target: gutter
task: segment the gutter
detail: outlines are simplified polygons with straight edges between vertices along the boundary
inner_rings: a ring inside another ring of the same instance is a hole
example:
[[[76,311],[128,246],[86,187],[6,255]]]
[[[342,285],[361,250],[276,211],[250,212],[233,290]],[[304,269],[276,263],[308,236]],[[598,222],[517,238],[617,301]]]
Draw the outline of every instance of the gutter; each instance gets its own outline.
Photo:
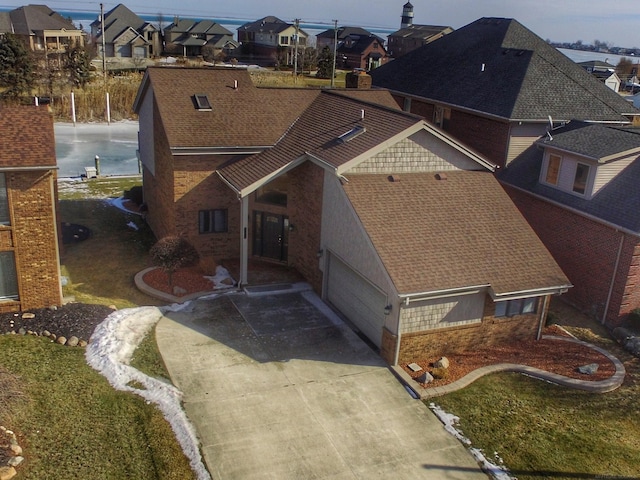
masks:
[[[0,167],[0,172],[10,172],[31,171],[42,171],[57,170],[60,168],[57,166],[34,166],[32,167]]]
[[[400,294],[398,296],[406,307],[412,302],[422,301],[437,298],[443,298],[460,295],[461,294],[472,294],[477,293],[491,286],[488,284],[484,284],[482,285],[472,286],[430,291],[410,294]]]
[[[613,291],[614,285],[617,275],[619,264],[624,242],[624,233],[622,234],[620,240],[620,242],[613,272],[606,301],[602,319],[601,320],[601,324],[605,324],[608,311]]]
[[[221,174],[220,171],[216,170],[216,173],[222,181],[234,191],[238,197],[239,201],[241,198],[241,191]]]

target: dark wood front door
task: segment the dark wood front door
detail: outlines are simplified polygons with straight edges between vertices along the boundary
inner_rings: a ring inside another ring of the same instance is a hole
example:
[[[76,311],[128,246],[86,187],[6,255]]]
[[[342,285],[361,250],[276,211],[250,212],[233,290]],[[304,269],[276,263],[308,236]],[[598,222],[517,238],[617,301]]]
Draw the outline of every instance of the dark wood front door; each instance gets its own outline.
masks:
[[[254,246],[253,251],[254,255],[260,256],[286,262],[288,253],[288,230],[289,226],[288,217],[284,215],[279,215],[266,212],[255,211],[254,214]]]

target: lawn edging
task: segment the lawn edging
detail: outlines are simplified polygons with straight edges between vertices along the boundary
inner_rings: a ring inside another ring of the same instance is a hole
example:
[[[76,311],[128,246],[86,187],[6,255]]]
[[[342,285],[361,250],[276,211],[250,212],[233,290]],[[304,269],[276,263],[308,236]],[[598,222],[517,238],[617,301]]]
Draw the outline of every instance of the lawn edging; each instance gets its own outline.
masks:
[[[509,363],[504,363],[485,366],[477,369],[452,383],[438,387],[424,388],[414,380],[400,367],[396,365],[391,367],[393,372],[407,387],[413,391],[418,398],[425,399],[444,395],[462,389],[485,375],[500,372],[513,372],[520,373],[559,385],[595,393],[604,393],[612,391],[620,387],[624,380],[626,373],[625,367],[619,359],[607,351],[590,343],[573,338],[544,335],[543,339],[571,342],[593,349],[606,356],[615,365],[615,373],[610,377],[604,380],[594,381],[576,379],[556,374],[525,365]]]

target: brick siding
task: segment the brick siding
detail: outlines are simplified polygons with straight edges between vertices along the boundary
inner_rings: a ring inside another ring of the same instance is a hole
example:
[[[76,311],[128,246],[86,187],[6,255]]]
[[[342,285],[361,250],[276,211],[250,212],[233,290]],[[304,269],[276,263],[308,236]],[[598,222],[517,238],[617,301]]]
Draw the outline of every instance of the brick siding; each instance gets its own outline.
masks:
[[[567,210],[510,187],[504,186],[507,192],[563,270],[574,286],[562,298],[599,321],[603,318],[619,252],[620,256],[606,319],[607,326],[614,327],[622,323],[626,314],[636,308],[640,308],[640,292],[637,287],[640,283],[640,238],[617,231],[613,228]]]

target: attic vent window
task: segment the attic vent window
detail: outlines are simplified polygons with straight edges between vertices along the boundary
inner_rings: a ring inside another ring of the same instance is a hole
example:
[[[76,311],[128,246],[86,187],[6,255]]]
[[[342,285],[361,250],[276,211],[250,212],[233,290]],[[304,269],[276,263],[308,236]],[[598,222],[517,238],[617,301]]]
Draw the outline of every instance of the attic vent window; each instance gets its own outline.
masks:
[[[350,141],[360,135],[366,132],[366,127],[358,125],[350,130],[339,136],[337,139],[340,143],[345,143]]]
[[[201,111],[211,111],[212,107],[208,98],[206,94],[195,94],[194,97],[196,108]]]

